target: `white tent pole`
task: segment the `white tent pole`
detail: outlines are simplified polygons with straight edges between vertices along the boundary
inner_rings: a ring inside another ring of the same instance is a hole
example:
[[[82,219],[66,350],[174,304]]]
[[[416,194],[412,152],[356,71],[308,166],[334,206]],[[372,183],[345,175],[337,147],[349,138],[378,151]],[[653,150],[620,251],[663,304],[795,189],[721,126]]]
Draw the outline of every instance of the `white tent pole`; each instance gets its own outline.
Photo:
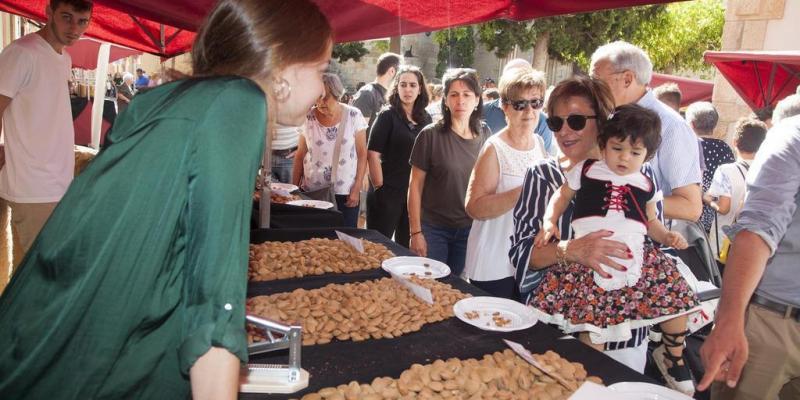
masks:
[[[95,149],[99,149],[100,137],[102,125],[102,119],[105,101],[105,95],[109,57],[110,57],[110,43],[102,43],[98,53],[97,67],[95,71],[95,80],[94,101],[92,107],[91,136],[91,147]]]

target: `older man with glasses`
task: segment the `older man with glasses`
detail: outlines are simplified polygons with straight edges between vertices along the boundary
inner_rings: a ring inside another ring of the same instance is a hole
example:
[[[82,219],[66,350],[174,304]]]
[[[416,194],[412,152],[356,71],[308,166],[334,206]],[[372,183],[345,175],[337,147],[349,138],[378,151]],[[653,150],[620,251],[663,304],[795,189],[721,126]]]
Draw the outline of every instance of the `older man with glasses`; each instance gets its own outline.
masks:
[[[691,128],[677,112],[658,100],[648,87],[652,76],[652,62],[643,50],[627,42],[617,41],[600,47],[592,54],[590,70],[593,77],[603,80],[611,89],[616,106],[634,103],[656,112],[660,116],[662,142],[655,156],[650,162],[653,168],[653,177],[665,196],[659,211],[659,218],[698,221],[702,212],[701,173],[698,143]],[[686,316],[661,323],[663,345],[658,347],[653,354],[656,364],[670,387],[688,394],[695,392],[692,376],[682,357],[686,327]]]

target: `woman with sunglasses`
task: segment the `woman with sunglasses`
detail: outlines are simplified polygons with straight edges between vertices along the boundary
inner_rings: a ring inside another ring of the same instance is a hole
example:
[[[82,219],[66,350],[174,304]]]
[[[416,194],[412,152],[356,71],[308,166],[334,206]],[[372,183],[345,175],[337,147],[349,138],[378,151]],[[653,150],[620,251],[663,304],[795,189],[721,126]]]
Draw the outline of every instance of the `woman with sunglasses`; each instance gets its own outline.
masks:
[[[368,149],[369,177],[375,190],[368,195],[367,208],[367,227],[378,231],[405,247],[409,246],[409,233],[407,203],[407,194],[411,167],[408,162],[414,141],[420,130],[432,122],[431,117],[425,109],[428,103],[428,95],[423,74],[419,68],[414,66],[401,66],[396,75],[390,88],[389,105],[378,114],[370,130]]]
[[[548,157],[542,137],[534,133],[539,120],[546,86],[544,75],[540,72],[526,67],[512,69],[502,75],[499,84],[500,102],[508,125],[488,139],[472,171],[466,197],[466,211],[475,220],[469,235],[464,275],[474,285],[497,297],[513,298],[515,293],[514,270],[507,257],[510,245],[508,238],[513,231],[512,210],[519,197],[526,170],[538,161]]]
[[[587,273],[597,272],[604,276],[603,265],[619,271],[626,269],[612,258],[626,258],[630,249],[623,243],[608,239],[615,233],[609,230],[602,230],[574,239],[571,224],[575,202],[570,203],[557,225],[560,235],[559,240],[540,247],[534,247],[534,240],[544,222],[545,213],[549,200],[565,181],[565,175],[585,159],[601,159],[597,136],[614,108],[613,96],[608,86],[600,80],[582,76],[577,76],[560,82],[550,95],[547,107],[549,128],[553,131],[561,152],[560,159],[548,159],[527,170],[520,197],[513,212],[514,228],[509,255],[515,270],[515,278],[523,302],[530,303],[550,268],[558,264],[579,263],[587,268]],[[631,339],[623,342],[604,343],[605,353],[635,370],[643,371],[646,360],[646,339],[649,327],[640,327],[630,331]],[[682,319],[678,317],[661,323],[662,330],[674,333],[673,321]],[[642,170],[649,177],[654,176],[648,163]]]
[[[445,95],[442,101],[442,120],[423,129],[416,138],[410,159],[412,167],[408,195],[408,207],[410,235],[410,250],[423,257],[429,257],[447,264],[455,276],[459,276],[464,268],[468,235],[472,224],[472,219],[465,211],[465,197],[470,174],[481,148],[491,134],[487,126],[481,122],[481,90],[475,70],[460,68],[447,70],[443,78]]]

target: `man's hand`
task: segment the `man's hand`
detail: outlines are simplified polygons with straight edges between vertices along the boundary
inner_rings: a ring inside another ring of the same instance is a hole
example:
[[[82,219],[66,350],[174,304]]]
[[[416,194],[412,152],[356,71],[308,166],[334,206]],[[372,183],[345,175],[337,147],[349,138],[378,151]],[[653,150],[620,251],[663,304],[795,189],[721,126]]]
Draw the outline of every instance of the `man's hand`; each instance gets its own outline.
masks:
[[[744,322],[732,326],[723,323],[717,324],[700,349],[700,354],[706,373],[696,389],[700,392],[707,389],[713,381],[725,381],[728,386],[732,388],[738,383],[743,367],[748,357],[749,346],[744,331]]]

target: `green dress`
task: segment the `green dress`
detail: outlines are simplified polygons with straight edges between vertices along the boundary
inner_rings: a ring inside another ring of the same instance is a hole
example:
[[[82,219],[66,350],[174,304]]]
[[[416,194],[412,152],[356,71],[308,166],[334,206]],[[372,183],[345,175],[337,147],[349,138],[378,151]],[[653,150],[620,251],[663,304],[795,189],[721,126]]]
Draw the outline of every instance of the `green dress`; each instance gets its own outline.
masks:
[[[246,363],[245,304],[252,188],[265,141],[266,106],[264,93],[251,81],[241,78],[215,78],[195,81],[189,89],[177,82],[164,85],[138,96],[117,121],[109,137],[111,141],[72,184],[33,245],[0,299],[0,399],[180,399],[190,396],[189,369],[211,346],[223,347]]]

